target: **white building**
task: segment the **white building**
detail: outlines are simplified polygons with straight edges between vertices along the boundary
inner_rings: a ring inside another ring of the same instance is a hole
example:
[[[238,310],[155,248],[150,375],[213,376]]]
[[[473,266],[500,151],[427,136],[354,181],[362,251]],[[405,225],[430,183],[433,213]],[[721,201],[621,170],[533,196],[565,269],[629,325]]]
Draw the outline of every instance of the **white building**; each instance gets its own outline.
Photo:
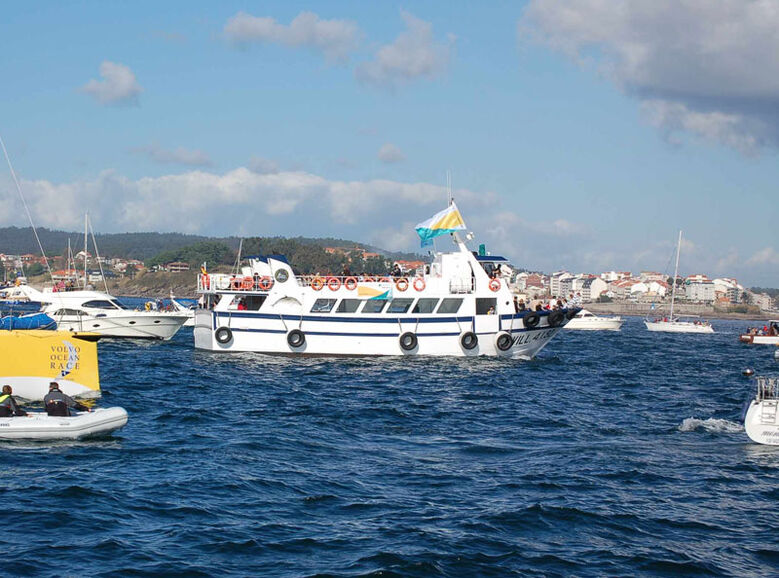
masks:
[[[705,282],[691,282],[685,284],[685,294],[687,299],[697,302],[709,303],[713,303],[716,297],[715,292],[715,284],[709,280]]]

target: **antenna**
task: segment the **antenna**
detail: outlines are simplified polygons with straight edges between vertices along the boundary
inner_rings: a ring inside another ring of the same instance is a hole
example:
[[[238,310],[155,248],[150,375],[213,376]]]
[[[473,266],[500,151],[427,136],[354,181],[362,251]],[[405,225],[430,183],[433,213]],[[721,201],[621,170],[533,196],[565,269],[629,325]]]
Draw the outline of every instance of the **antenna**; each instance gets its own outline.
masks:
[[[448,206],[452,206],[453,200],[451,188],[451,175],[449,170],[447,170],[447,186]]]

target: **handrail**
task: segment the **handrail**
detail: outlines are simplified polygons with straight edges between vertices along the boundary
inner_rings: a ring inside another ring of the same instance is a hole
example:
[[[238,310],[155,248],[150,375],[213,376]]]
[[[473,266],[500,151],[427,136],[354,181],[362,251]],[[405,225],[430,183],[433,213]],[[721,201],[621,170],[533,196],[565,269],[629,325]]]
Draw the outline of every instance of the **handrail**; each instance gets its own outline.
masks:
[[[756,401],[760,402],[764,400],[779,400],[779,378],[775,377],[761,377],[763,376],[757,378],[757,388]]]

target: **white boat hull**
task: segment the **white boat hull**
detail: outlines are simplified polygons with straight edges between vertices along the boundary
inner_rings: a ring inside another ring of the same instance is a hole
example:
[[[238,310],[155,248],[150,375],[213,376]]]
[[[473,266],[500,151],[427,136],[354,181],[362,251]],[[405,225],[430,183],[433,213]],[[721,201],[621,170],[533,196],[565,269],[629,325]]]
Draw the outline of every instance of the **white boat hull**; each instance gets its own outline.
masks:
[[[77,439],[91,436],[108,434],[126,425],[128,418],[127,412],[121,407],[95,409],[93,412],[78,412],[75,416],[65,417],[53,417],[43,413],[31,413],[27,416],[0,418],[0,439],[11,440],[44,440]]]
[[[588,330],[595,331],[599,330],[616,331],[620,331],[623,322],[620,317],[603,317],[581,318],[576,317],[565,325],[565,329],[572,330]]]
[[[648,331],[653,332],[689,333],[706,334],[714,334],[713,326],[707,324],[696,324],[691,322],[669,321],[660,321],[656,322],[644,321]]]
[[[751,402],[746,414],[745,423],[745,430],[750,439],[758,443],[769,445],[779,445],[779,400],[775,399],[765,399],[759,402],[754,400]]]
[[[186,315],[138,312],[133,312],[128,315],[116,315],[99,317],[82,315],[78,316],[56,316],[58,330],[77,331],[85,331],[97,333],[104,337],[170,340],[187,319]]]
[[[740,342],[758,345],[775,345],[779,346],[779,335],[774,336],[764,335],[759,335],[741,334],[739,338]]]
[[[529,359],[535,356],[554,337],[567,321],[556,327],[548,327],[548,315],[542,316],[538,326],[532,329],[524,328],[521,317],[494,315],[440,319],[431,317],[336,319],[311,316],[240,313],[220,313],[201,309],[197,313],[194,334],[195,348],[224,352],[254,352],[282,354],[377,356],[395,355],[452,356],[462,357],[482,355]],[[303,331],[306,341],[299,347],[290,346],[287,338],[291,330]],[[413,349],[403,350],[399,338],[408,331],[417,337],[417,344]],[[462,334],[472,331],[477,335],[478,343],[471,349],[466,349],[461,343]],[[230,330],[230,339],[223,344],[216,340],[216,330],[225,327]],[[498,338],[510,335],[512,345],[503,351],[497,345]]]

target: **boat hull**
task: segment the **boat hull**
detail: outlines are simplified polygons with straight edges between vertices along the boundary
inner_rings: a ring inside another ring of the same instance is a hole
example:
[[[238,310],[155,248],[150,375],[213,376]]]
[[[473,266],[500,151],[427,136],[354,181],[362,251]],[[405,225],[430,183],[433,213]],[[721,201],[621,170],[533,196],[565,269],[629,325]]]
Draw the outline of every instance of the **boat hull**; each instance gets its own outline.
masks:
[[[520,317],[505,315],[501,316],[453,317],[442,320],[428,317],[358,319],[354,318],[337,320],[298,315],[224,314],[202,309],[197,311],[194,332],[195,348],[221,352],[257,352],[273,354],[379,356],[496,356],[523,359],[530,359],[540,352],[565,324],[553,328],[548,325],[548,315],[542,316],[538,326],[531,329],[524,327]],[[411,332],[416,339],[416,345],[409,349],[403,349],[400,337]],[[304,342],[298,346],[291,345],[288,339],[292,330],[303,332]],[[463,335],[469,332],[476,333],[477,343],[469,350],[463,344]],[[217,329],[229,328],[229,339],[221,343],[217,339]]]
[[[752,400],[745,416],[745,430],[750,439],[758,443],[769,445],[779,445],[779,400],[775,399],[765,399],[761,401]]]
[[[566,330],[579,330],[596,331],[600,330],[611,331],[620,331],[623,321],[619,318],[573,318],[565,327]]]
[[[79,412],[75,415],[68,417],[55,417],[42,413],[31,413],[27,416],[0,418],[0,439],[9,440],[41,440],[80,439],[92,436],[106,435],[123,427],[128,421],[127,411],[120,407],[97,409],[91,412]]]
[[[187,319],[186,315],[151,313],[147,315],[135,311],[132,315],[122,315],[98,317],[82,315],[78,316],[56,316],[58,329],[69,331],[87,331],[97,333],[104,337],[167,340],[171,339]]]
[[[706,334],[713,334],[714,332],[712,325],[703,325],[687,322],[663,322],[665,321],[653,322],[645,321],[645,324],[648,331],[653,332],[687,333]]]
[[[739,336],[739,340],[744,343],[759,345],[775,345],[779,346],[779,335],[774,336],[764,335],[760,335],[742,334]]]

